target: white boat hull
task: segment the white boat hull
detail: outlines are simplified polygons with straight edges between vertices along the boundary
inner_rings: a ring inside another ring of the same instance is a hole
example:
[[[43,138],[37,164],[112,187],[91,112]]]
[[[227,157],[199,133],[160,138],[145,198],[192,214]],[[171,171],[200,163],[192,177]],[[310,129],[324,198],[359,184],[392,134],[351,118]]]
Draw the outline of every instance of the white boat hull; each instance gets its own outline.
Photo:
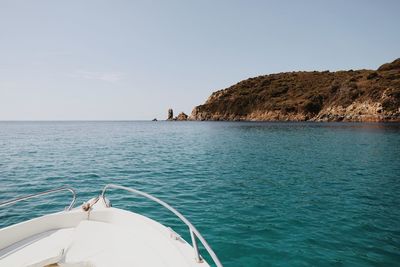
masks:
[[[157,222],[139,214],[115,208],[107,208],[103,201],[98,201],[89,212],[79,208],[47,215],[4,228],[0,230],[0,267],[25,266],[43,266],[54,264],[61,266],[164,266],[176,267],[199,266],[205,267],[209,266],[204,260],[197,262],[193,247],[170,229]]]

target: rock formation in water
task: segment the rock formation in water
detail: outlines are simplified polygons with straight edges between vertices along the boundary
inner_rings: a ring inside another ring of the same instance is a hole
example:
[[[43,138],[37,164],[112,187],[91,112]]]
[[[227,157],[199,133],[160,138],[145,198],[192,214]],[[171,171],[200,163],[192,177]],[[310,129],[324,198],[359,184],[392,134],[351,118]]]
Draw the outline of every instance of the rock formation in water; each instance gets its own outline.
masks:
[[[167,120],[173,120],[173,110],[172,109],[168,109],[168,115]]]
[[[188,115],[183,112],[181,112],[175,119],[179,121],[186,121],[188,119]]]
[[[189,119],[194,120],[238,120],[261,121],[400,121],[400,58],[390,63],[384,64],[376,70],[355,70],[331,72],[327,71],[319,72],[315,71],[309,72],[304,71],[273,74],[248,79],[240,82],[228,88],[214,92],[204,104],[194,108]]]

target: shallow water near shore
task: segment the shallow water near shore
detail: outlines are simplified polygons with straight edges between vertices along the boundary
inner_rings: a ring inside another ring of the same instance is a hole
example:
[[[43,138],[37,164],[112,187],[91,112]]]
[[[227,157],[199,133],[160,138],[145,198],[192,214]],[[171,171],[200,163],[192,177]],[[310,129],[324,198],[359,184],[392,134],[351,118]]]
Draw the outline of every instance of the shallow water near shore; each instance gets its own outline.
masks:
[[[400,124],[332,123],[267,123],[245,122],[0,122],[0,201],[69,184],[78,191],[78,204],[98,195],[105,184],[114,183],[136,188],[155,195],[179,210],[197,227],[215,251],[225,266],[399,266],[400,259]],[[69,204],[70,197],[66,192],[52,196],[24,202],[0,210],[0,228],[44,214],[61,210]],[[190,241],[186,227],[163,208],[141,198],[134,198],[124,191],[110,190],[108,195],[114,206],[142,213],[171,227]]]

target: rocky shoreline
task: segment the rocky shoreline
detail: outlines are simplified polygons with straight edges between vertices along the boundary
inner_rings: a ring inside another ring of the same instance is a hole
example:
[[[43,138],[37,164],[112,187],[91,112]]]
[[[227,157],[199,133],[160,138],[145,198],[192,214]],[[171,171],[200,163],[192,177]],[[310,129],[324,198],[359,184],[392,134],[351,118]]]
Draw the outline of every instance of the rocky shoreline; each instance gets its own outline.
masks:
[[[248,79],[240,82],[226,89],[215,92],[209,97],[205,104],[195,107],[187,120],[241,121],[337,121],[360,122],[400,122],[400,58],[390,63],[384,64],[376,70],[367,70],[328,72],[295,72],[272,74]]]

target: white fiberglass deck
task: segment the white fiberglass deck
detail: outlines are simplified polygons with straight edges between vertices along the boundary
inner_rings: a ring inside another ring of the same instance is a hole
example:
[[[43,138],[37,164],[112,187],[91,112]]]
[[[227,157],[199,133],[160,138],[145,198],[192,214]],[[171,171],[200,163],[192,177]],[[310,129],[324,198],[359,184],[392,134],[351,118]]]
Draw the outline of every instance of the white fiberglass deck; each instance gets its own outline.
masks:
[[[186,266],[209,266],[205,261],[197,262],[195,258],[193,247],[186,242],[170,229],[153,220],[138,214],[115,208],[108,208],[100,201],[95,204],[90,212],[86,212],[79,208],[72,210],[51,214],[8,227],[0,229],[0,267],[25,266],[44,266],[54,264],[61,266],[168,266],[174,267]]]

